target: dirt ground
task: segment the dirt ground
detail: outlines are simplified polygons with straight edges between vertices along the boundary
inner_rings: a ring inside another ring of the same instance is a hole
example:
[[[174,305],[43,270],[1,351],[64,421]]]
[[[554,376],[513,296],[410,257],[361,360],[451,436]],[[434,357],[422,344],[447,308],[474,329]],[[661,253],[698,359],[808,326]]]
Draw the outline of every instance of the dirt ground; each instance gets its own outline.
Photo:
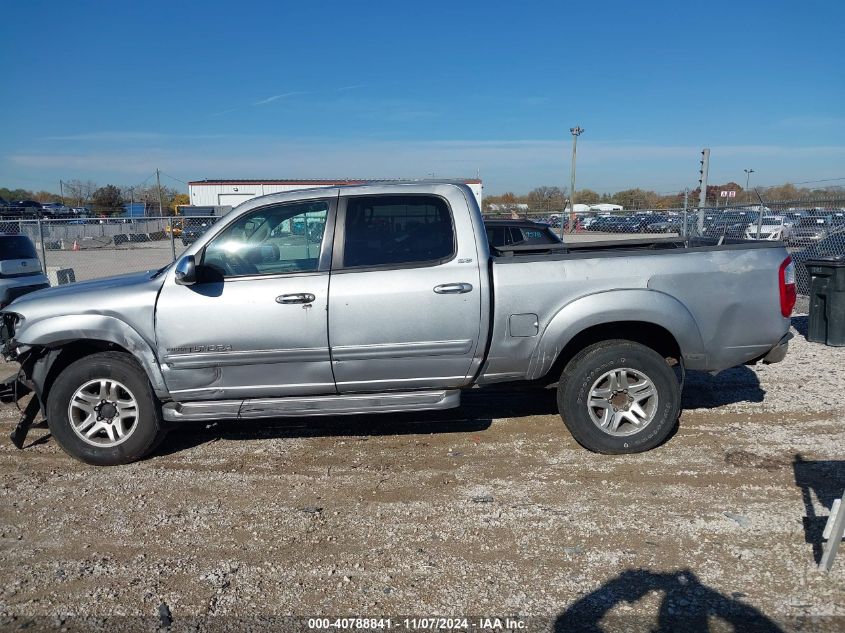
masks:
[[[821,532],[833,500],[845,487],[845,427],[840,409],[845,382],[845,350],[805,342],[806,319],[799,318],[789,356],[782,364],[688,377],[684,392],[685,409],[677,433],[658,449],[632,457],[589,454],[572,440],[556,413],[554,391],[473,390],[458,410],[425,414],[197,425],[176,429],[152,458],[126,467],[94,468],[66,457],[44,428],[32,429],[26,450],[18,451],[5,439],[18,416],[11,404],[0,407],[0,620],[6,628],[82,630],[96,624],[111,629],[131,626],[200,630],[226,626],[282,629],[297,623],[281,616],[472,617],[467,630],[487,630],[481,617],[510,617],[530,630],[674,630],[724,630],[845,630],[845,548],[829,574],[815,569],[821,550]]]

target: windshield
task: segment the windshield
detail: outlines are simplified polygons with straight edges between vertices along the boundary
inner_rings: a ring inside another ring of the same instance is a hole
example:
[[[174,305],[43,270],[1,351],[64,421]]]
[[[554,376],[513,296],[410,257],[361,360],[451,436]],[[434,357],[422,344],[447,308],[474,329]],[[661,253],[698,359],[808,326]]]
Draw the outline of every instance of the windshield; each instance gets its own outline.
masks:
[[[13,236],[0,236],[0,260],[19,259],[37,259],[37,255],[33,244],[28,237],[21,235]]]

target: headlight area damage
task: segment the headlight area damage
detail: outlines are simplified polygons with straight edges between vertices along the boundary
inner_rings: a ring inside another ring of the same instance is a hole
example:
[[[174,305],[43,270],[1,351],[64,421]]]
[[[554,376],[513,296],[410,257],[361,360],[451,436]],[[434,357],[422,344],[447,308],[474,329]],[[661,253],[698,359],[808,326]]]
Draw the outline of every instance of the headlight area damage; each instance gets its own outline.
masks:
[[[37,370],[35,365],[48,354],[48,349],[19,346],[14,337],[16,329],[21,317],[15,313],[3,312],[0,316],[0,353],[8,361],[18,362],[21,366],[18,372],[0,381],[0,401],[7,403],[16,402],[35,391],[35,383],[32,379]],[[22,448],[27,434],[33,423],[41,407],[41,395],[36,393],[23,410],[17,425],[10,435],[11,441],[18,449]],[[45,364],[41,363],[42,369]]]

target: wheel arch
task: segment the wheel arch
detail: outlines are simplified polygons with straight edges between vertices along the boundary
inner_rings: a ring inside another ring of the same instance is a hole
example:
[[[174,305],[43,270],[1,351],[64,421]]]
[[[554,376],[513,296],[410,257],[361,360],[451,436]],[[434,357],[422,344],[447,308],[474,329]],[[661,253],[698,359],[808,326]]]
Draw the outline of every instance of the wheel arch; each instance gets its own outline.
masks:
[[[20,344],[46,350],[34,362],[31,376],[42,403],[46,401],[47,394],[53,381],[60,371],[73,362],[88,355],[103,351],[119,351],[131,356],[147,376],[157,397],[166,396],[167,391],[160,368],[153,349],[136,330],[122,320],[106,315],[66,315],[41,320],[21,330],[16,337]]]
[[[528,380],[538,380],[548,376],[556,380],[565,365],[582,349],[599,341],[611,339],[624,339],[640,343],[653,349],[665,357],[675,358],[693,368],[706,362],[704,347],[698,326],[689,310],[678,300],[662,292],[644,289],[605,292],[587,296],[569,303],[556,313],[542,333],[541,339],[529,361]]]

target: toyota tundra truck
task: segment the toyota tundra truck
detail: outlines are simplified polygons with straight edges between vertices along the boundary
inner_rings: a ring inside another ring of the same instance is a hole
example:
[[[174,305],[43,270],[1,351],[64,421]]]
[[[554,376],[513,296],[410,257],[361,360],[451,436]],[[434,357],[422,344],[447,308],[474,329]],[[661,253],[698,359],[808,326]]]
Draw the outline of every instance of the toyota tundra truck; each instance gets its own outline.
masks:
[[[409,183],[310,189],[259,197],[241,204],[208,230],[173,264],[158,270],[54,287],[19,298],[1,312],[3,354],[21,364],[18,375],[6,383],[15,398],[34,392],[12,439],[19,445],[40,407],[55,439],[69,455],[96,465],[132,463],[152,451],[170,427],[184,421],[346,415],[457,408],[463,390],[494,383],[518,382],[556,387],[559,413],[574,439],[587,449],[603,453],[632,453],[651,449],[666,439],[678,421],[684,370],[719,371],[742,364],[780,361],[785,357],[795,293],[794,267],[781,242],[666,238],[575,243],[490,245],[473,191],[461,183]]]

